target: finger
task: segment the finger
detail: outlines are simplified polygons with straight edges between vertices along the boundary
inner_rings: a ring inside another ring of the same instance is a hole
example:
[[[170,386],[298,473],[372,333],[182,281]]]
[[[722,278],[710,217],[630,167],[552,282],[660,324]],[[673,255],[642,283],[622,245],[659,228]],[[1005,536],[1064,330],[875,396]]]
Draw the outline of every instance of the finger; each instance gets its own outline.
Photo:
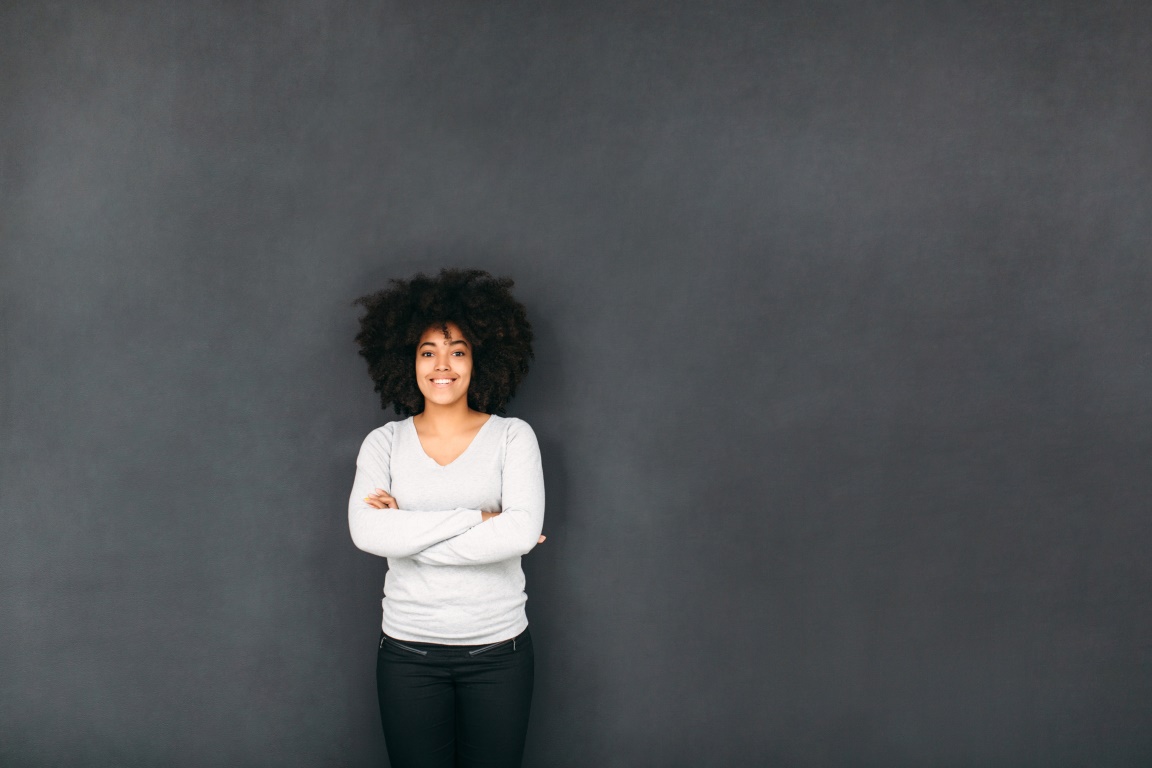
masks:
[[[543,544],[547,537],[543,535],[542,535],[540,536],[539,537],[538,544]]]
[[[383,507],[382,503],[375,499],[371,497],[364,497],[363,501],[374,508],[378,509],[382,509]]]

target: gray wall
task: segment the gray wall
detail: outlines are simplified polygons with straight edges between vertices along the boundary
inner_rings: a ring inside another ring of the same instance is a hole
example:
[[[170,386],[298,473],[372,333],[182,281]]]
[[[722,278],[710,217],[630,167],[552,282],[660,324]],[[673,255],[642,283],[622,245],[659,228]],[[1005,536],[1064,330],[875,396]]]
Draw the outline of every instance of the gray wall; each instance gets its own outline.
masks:
[[[1130,766],[1152,762],[1152,522],[1152,257],[1152,14],[1145,3],[334,2],[5,3],[0,15],[2,322],[0,620],[0,764],[7,766],[369,766],[383,761],[372,676],[384,563],[350,545],[344,507],[360,439],[385,420],[354,346],[355,297],[421,269],[470,264],[514,277],[538,330],[537,366],[510,410],[538,430],[547,468],[549,542],[526,558],[532,620],[540,651],[528,766]]]

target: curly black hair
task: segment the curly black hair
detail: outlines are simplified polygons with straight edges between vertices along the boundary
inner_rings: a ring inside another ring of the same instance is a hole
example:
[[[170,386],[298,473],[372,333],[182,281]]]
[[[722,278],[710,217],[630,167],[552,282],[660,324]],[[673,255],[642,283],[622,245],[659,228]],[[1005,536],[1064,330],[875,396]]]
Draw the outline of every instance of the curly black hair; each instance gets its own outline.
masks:
[[[424,399],[417,385],[415,373],[416,347],[422,334],[434,326],[447,330],[447,323],[455,323],[473,348],[473,369],[467,396],[469,406],[478,411],[501,414],[527,371],[533,355],[532,347],[533,333],[523,305],[511,295],[512,278],[496,278],[484,270],[442,269],[436,278],[420,273],[408,280],[391,279],[389,288],[358,298],[354,303],[366,307],[356,339],[385,410],[391,405],[399,416],[410,416],[424,411]]]

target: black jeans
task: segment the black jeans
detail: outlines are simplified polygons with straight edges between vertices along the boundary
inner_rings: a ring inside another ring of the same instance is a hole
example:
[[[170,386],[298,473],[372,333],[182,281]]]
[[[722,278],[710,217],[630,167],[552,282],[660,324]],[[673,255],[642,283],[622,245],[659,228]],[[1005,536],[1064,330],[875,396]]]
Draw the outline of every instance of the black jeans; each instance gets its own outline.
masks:
[[[496,644],[459,646],[410,642],[381,636],[377,660],[377,685],[382,723],[392,768],[520,768],[529,715],[534,677],[534,660],[531,636],[527,629],[520,636]]]

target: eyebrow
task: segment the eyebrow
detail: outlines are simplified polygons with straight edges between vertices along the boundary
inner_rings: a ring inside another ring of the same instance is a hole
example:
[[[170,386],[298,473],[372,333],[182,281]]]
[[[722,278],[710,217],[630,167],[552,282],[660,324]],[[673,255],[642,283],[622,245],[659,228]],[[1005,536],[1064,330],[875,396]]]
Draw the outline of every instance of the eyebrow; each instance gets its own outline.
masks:
[[[450,341],[449,346],[451,346],[459,344],[463,345],[468,346],[468,341],[461,339]],[[427,341],[419,345],[419,349],[429,345],[435,347],[437,346],[435,342]]]

